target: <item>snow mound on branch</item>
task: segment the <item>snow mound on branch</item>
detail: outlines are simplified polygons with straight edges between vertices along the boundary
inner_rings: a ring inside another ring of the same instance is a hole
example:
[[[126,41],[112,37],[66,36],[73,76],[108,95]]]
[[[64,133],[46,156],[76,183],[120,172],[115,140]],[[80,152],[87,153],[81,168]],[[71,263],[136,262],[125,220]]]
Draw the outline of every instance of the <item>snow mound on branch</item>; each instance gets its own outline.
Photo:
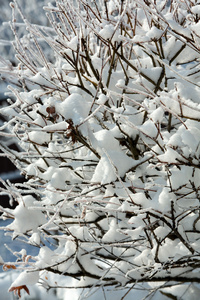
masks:
[[[89,111],[89,107],[87,103],[83,97],[79,94],[78,93],[74,93],[69,96],[62,102],[61,103],[57,103],[56,107],[56,111],[59,113],[67,120],[71,119],[73,121],[74,125],[77,125],[84,120],[87,116]]]
[[[122,151],[118,141],[114,137],[110,131],[106,130],[101,130],[95,133],[97,151],[102,156],[96,168],[92,178],[92,182],[101,182],[102,184],[109,183],[115,180],[117,176],[123,177],[127,171],[133,167],[137,163],[135,163],[134,159],[128,156]]]
[[[42,209],[37,202],[37,205],[34,197],[29,195],[30,196],[24,196],[20,201],[19,205],[15,208],[13,212],[12,212],[14,216],[14,221],[6,227],[9,229],[14,231],[14,235],[19,235],[17,234],[25,233],[30,230],[33,231],[37,231],[39,226],[45,223],[46,219],[44,215],[40,210]]]
[[[29,271],[25,270],[27,271],[22,272],[14,281],[10,287],[10,288],[15,287],[26,285],[33,285],[37,283],[39,279],[39,271]]]

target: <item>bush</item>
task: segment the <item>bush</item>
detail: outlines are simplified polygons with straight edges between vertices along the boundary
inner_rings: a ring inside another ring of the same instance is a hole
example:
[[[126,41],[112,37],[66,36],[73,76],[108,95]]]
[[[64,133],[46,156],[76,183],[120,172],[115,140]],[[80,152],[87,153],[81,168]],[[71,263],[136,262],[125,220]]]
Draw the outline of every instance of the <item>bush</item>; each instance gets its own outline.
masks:
[[[27,179],[27,183],[12,185],[6,182],[4,190],[19,204],[15,209],[4,212],[3,217],[14,220],[4,230],[11,232],[13,239],[19,238],[38,248],[39,252],[35,258],[22,251],[18,255],[18,261],[12,264],[4,263],[4,269],[17,268],[23,271],[9,289],[19,293],[22,288],[28,292],[27,285],[40,281],[47,289],[62,287],[55,284],[50,284],[44,274],[51,273],[74,278],[74,287],[83,288],[112,286],[124,289],[124,296],[139,283],[149,283],[150,294],[159,289],[164,297],[178,297],[191,285],[191,293],[200,293],[199,288],[195,284],[200,282],[199,268],[200,226],[199,206],[200,172],[199,160],[200,150],[200,132],[199,27],[200,6],[194,1],[113,1],[59,1],[44,8],[51,28],[34,26],[27,21],[16,2],[11,5],[13,11],[19,10],[27,29],[27,34],[19,39],[13,18],[12,23],[19,66],[0,70],[4,77],[11,80],[10,90],[16,101],[9,101],[9,107],[0,110],[10,118],[2,128],[10,131],[4,135],[16,137],[21,148],[20,152],[10,150],[4,143],[0,147]],[[40,45],[45,43],[54,56],[54,60],[49,61]]]

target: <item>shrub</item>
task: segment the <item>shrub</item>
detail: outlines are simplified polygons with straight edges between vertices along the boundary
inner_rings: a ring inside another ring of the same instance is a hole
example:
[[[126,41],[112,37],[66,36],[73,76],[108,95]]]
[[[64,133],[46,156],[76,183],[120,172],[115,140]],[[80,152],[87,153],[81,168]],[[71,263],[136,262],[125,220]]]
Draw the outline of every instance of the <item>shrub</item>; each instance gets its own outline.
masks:
[[[44,271],[74,278],[74,287],[124,287],[126,294],[139,283],[148,283],[152,293],[160,288],[161,294],[170,297],[180,295],[179,285],[186,289],[189,283],[199,283],[199,242],[200,224],[199,209],[200,169],[199,165],[200,115],[199,97],[200,93],[199,66],[199,26],[200,6],[194,1],[113,1],[59,1],[44,8],[51,28],[34,26],[27,21],[16,2],[11,5],[13,12],[18,9],[27,28],[27,34],[19,39],[13,18],[12,27],[15,37],[15,48],[19,63],[16,68],[2,69],[3,76],[12,82],[9,88],[16,101],[9,101],[9,107],[0,110],[10,118],[2,128],[10,131],[4,135],[17,137],[21,152],[11,151],[4,143],[0,147],[27,179],[27,183],[15,185],[5,184],[5,191],[20,204],[14,209],[5,211],[2,217],[14,219],[5,229],[12,232],[13,239],[19,238],[38,248],[39,254],[34,258],[21,251],[21,259],[12,265],[5,263],[3,268],[18,268],[24,270],[11,286],[10,291],[20,292],[23,288],[28,292],[26,285],[40,282],[48,288],[59,287],[49,283],[42,275]],[[45,42],[55,57],[50,62],[39,44]],[[193,292],[199,293],[198,287],[193,285]]]

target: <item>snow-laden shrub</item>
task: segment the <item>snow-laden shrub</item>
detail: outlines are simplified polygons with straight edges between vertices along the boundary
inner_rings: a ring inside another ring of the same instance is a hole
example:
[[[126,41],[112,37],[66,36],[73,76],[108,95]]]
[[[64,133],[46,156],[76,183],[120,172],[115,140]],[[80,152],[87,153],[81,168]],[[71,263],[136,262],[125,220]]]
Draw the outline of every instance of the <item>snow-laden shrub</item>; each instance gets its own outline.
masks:
[[[96,287],[113,286],[125,289],[124,294],[133,289],[136,283],[148,282],[153,291],[160,287],[163,297],[178,295],[187,290],[187,283],[200,283],[199,265],[200,233],[199,196],[200,184],[200,106],[199,49],[200,7],[196,1],[130,1],[66,1],[56,1],[56,6],[49,5],[44,8],[52,30],[31,25],[22,15],[28,34],[19,40],[14,20],[12,24],[19,63],[17,67],[2,69],[3,76],[14,82],[9,88],[16,100],[9,102],[10,106],[0,111],[10,119],[2,128],[9,130],[8,137],[15,136],[22,150],[17,153],[2,143],[1,148],[27,179],[27,183],[15,185],[5,183],[5,191],[20,204],[15,209],[5,211],[2,217],[14,220],[4,229],[12,234],[13,239],[21,238],[31,245],[38,247],[38,256],[31,257],[23,251],[16,254],[19,259],[14,264],[4,263],[4,269],[17,268],[23,271],[11,286],[10,291],[20,292],[22,288],[28,292],[27,285],[39,282],[48,288],[64,286],[58,283],[48,283],[48,273],[74,277],[73,285],[77,287]],[[54,62],[47,60],[40,44],[44,40],[54,55]],[[191,293],[200,293],[199,287],[194,285]],[[13,11],[18,8],[16,4],[11,4]]]

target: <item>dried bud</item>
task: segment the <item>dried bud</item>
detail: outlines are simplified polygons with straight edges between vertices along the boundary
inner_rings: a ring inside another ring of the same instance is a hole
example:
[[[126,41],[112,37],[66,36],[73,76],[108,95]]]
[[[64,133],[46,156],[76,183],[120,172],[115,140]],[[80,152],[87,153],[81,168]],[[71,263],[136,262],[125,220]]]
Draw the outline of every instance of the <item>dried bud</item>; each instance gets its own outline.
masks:
[[[51,115],[55,114],[55,107],[54,106],[50,106],[46,108],[46,112]]]

